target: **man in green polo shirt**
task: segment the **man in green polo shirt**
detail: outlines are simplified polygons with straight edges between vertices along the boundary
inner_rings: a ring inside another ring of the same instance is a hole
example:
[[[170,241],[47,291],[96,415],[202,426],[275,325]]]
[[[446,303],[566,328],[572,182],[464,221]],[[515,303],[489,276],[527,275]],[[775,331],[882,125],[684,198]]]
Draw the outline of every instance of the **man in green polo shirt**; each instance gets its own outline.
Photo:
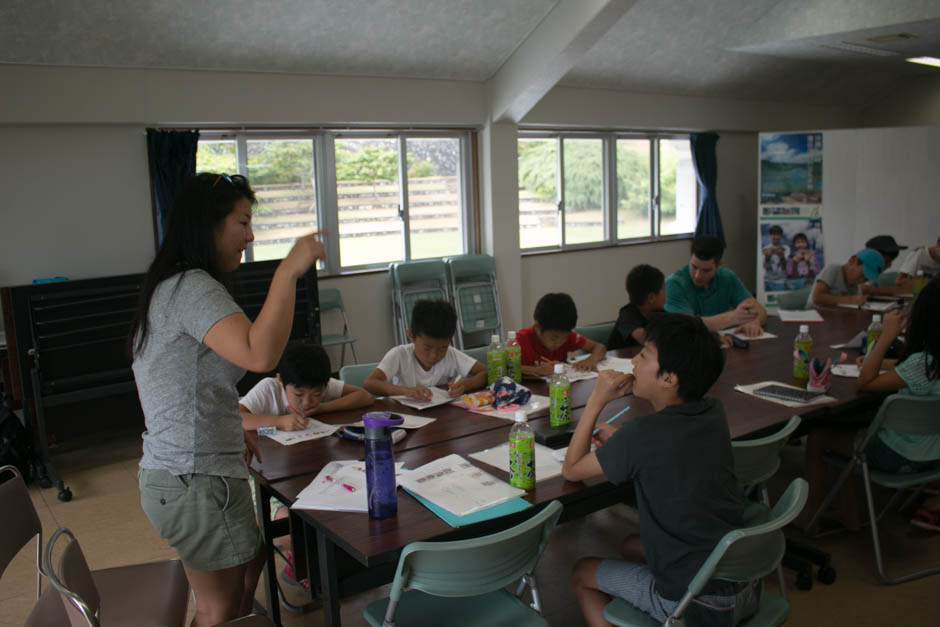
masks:
[[[718,238],[708,235],[703,235],[693,239],[690,263],[669,276],[665,283],[667,298],[665,308],[667,312],[692,314],[700,317],[709,329],[717,331],[731,327],[748,336],[761,335],[767,315],[766,311],[748,291],[734,272],[721,266],[724,245]]]

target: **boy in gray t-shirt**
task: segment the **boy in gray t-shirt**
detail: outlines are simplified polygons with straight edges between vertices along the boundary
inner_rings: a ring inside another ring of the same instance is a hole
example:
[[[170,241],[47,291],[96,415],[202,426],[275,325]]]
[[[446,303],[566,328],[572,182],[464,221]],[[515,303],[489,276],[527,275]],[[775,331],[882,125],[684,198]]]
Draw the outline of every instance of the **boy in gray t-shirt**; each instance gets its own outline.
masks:
[[[879,276],[884,268],[884,258],[877,250],[867,248],[859,251],[844,264],[828,264],[817,277],[807,302],[807,306],[817,305],[864,304],[867,300],[864,287],[860,287],[868,280],[877,288]]]

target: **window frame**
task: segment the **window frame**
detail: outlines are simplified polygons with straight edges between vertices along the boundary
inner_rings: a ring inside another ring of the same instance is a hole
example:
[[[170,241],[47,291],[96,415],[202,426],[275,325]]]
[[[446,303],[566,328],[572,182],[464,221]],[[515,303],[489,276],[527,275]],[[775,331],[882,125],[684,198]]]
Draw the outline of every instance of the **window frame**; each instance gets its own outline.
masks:
[[[518,139],[554,139],[556,143],[556,194],[555,203],[559,213],[559,243],[555,245],[519,248],[522,255],[569,251],[683,239],[688,239],[694,235],[694,228],[687,232],[662,235],[661,228],[660,140],[681,139],[692,141],[689,133],[672,132],[596,131],[520,128],[518,132]],[[602,139],[602,150],[601,195],[604,239],[593,242],[570,244],[565,241],[564,172],[564,139]],[[621,139],[643,139],[649,141],[650,176],[648,201],[650,229],[647,235],[627,237],[617,237],[617,141]],[[696,183],[696,223],[698,218],[699,191]]]
[[[474,165],[472,158],[473,129],[431,128],[313,128],[309,129],[200,129],[199,141],[234,141],[238,174],[248,176],[247,142],[258,140],[311,140],[313,145],[312,151],[317,221],[321,231],[339,234],[338,194],[336,174],[335,143],[337,139],[396,139],[398,152],[399,218],[402,222],[403,257],[400,261],[411,261],[411,229],[409,213],[407,143],[409,139],[456,139],[458,143],[459,163],[457,168],[458,186],[458,237],[464,254],[475,252],[475,225],[477,221],[474,182]],[[320,270],[321,275],[353,274],[387,269],[390,262],[385,261],[365,264],[341,266],[339,237],[325,237],[323,242],[327,256]],[[245,250],[245,262],[254,261],[253,243]]]

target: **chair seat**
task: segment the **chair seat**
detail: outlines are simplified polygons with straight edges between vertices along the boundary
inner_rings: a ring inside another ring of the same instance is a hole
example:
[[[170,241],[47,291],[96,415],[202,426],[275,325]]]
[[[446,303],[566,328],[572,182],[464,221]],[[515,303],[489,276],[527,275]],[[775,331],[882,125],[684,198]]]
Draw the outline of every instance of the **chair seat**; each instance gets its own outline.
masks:
[[[934,481],[940,480],[940,466],[923,472],[909,473],[893,473],[876,470],[869,467],[869,475],[872,482],[885,487],[897,489],[920,485]],[[828,454],[823,457],[827,463],[839,467],[845,467],[848,462],[845,458],[837,455]],[[861,468],[857,467],[857,473],[861,475]]]
[[[404,591],[396,613],[396,623],[401,626],[412,625],[459,625],[469,627],[512,627],[545,626],[549,623],[539,614],[507,591],[502,589],[482,595],[454,598],[433,596],[417,590]],[[389,600],[385,598],[369,604],[363,613],[371,625],[381,627]]]
[[[59,627],[69,624],[69,619],[60,594],[48,581],[44,586],[40,598],[34,606],[26,620],[23,627]]]
[[[789,608],[787,601],[779,596],[767,593],[765,588],[762,594],[760,604],[757,613],[742,623],[739,627],[771,627],[783,624],[788,614]],[[634,607],[622,599],[616,598],[604,608],[604,617],[610,622],[618,626],[653,627],[659,627],[662,623],[656,621],[647,614]]]
[[[96,570],[92,574],[101,598],[101,611],[102,624],[127,626],[134,625],[184,625],[189,602],[189,586],[181,562],[177,560],[163,561]]]
[[[336,334],[330,334],[326,335],[323,335],[321,339],[321,346],[326,346],[337,345],[347,343],[352,343],[357,341],[357,338],[348,335]]]

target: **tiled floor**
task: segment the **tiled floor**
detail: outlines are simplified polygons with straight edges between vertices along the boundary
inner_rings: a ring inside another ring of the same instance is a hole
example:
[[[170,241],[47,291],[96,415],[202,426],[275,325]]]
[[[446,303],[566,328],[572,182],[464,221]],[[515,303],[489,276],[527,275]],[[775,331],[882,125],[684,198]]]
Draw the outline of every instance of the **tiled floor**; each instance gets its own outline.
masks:
[[[56,464],[75,495],[70,503],[59,503],[54,490],[40,490],[35,484],[29,487],[47,539],[58,526],[68,527],[76,534],[92,567],[96,568],[169,558],[175,555],[154,532],[139,506],[136,477],[139,448],[137,438],[124,438],[56,456]],[[939,576],[891,587],[878,584],[871,557],[868,531],[854,534],[842,533],[813,542],[831,553],[839,575],[833,586],[815,585],[811,592],[793,589],[793,574],[789,572],[791,608],[790,625],[860,625],[933,624],[940,611]],[[614,555],[633,513],[622,505],[558,527],[537,570],[546,617],[552,625],[573,626],[584,624],[567,583],[571,565],[582,555]],[[914,567],[940,563],[940,536],[911,528],[903,516],[889,516],[883,540],[890,566]],[[32,545],[17,555],[0,580],[0,625],[22,625],[34,599],[34,549]],[[383,588],[343,601],[342,616],[344,625],[363,625],[362,609],[368,602],[383,595]],[[321,625],[323,616],[317,611],[302,616],[283,612],[285,625]],[[800,460],[800,449],[787,449],[781,484],[794,474]],[[300,600],[296,588],[289,588],[286,593],[294,600]],[[767,579],[767,589],[776,591],[775,577]]]

